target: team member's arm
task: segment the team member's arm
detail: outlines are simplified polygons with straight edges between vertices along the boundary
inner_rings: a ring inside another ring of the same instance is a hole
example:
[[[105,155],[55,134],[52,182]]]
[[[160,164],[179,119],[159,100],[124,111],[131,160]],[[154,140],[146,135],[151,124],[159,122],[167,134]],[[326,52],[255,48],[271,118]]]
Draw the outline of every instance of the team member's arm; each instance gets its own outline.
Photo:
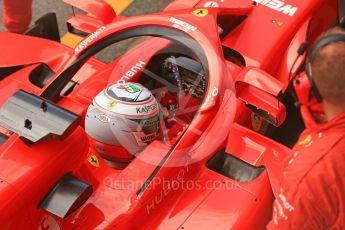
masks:
[[[28,28],[30,24],[32,16],[32,0],[3,0],[3,21],[4,25],[8,31],[16,33],[24,33]]]

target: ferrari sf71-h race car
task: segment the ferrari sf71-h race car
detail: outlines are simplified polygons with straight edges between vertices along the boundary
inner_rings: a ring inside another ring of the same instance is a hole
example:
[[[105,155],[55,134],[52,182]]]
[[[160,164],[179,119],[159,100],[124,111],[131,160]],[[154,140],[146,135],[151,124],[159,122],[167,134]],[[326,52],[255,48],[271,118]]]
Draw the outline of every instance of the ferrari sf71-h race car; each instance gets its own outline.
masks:
[[[298,53],[301,43],[311,44],[320,33],[337,20],[338,4],[336,0],[254,0],[233,1],[229,0],[175,0],[161,13],[129,17],[118,16],[110,6],[101,0],[65,1],[93,15],[75,14],[67,21],[69,31],[86,37],[73,49],[53,40],[58,40],[51,15],[42,19],[27,33],[31,36],[1,32],[0,37],[0,75],[1,79],[0,116],[0,217],[1,229],[229,229],[264,228],[271,218],[273,197],[278,191],[282,164],[303,127],[288,87],[290,78],[302,73],[305,56]],[[113,60],[106,64],[95,57],[100,51],[123,43],[130,44],[128,50],[116,52]]]

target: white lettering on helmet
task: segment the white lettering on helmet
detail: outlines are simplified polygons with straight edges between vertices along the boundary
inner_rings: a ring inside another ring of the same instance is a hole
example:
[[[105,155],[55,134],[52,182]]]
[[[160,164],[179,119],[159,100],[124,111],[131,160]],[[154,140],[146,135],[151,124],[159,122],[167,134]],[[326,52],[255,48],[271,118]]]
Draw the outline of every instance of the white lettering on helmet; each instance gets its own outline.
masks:
[[[194,26],[189,24],[189,23],[183,21],[175,18],[173,17],[172,17],[168,20],[173,23],[173,27],[180,29],[186,32],[191,31],[189,30],[193,31],[196,31],[197,29],[198,28]]]
[[[79,53],[87,47],[92,41],[98,37],[99,37],[100,34],[105,31],[106,27],[104,26],[101,27],[91,34],[81,42],[78,45],[75,49],[75,53]]]
[[[139,114],[145,113],[149,113],[156,110],[157,108],[157,104],[153,104],[149,105],[146,105],[142,107],[137,107],[136,109],[136,113]]]
[[[140,60],[140,61],[130,68],[131,69],[127,71],[120,79],[120,80],[117,81],[117,84],[122,84],[127,83],[125,82],[129,80],[134,76],[138,73],[138,72],[142,70],[146,64],[145,62]]]
[[[287,15],[292,16],[298,11],[298,8],[285,3],[284,0],[254,0],[255,2],[260,4],[277,11],[280,12],[281,12]]]

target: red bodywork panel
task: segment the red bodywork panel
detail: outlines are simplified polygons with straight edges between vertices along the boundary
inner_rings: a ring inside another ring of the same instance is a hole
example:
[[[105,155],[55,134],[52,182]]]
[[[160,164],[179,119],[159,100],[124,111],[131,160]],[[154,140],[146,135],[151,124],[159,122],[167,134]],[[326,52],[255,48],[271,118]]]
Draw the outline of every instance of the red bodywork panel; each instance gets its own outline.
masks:
[[[202,17],[191,14],[195,9],[208,7],[208,1],[182,0],[174,1],[161,13],[120,19],[103,1],[75,1],[68,0],[69,3],[92,13],[104,24],[104,28],[85,38],[75,50],[49,40],[0,32],[0,67],[23,67],[0,81],[1,92],[0,107],[19,89],[41,96],[63,72],[89,50],[120,31],[145,26],[156,26],[181,31],[191,37],[201,45],[209,66],[208,80],[205,95],[198,111],[188,126],[175,128],[185,132],[169,142],[155,140],[125,168],[120,170],[109,167],[91,146],[82,124],[66,139],[58,141],[48,140],[28,145],[15,133],[0,147],[0,222],[4,228],[24,229],[157,229],[210,229],[216,226],[220,229],[254,228],[263,229],[270,219],[273,199],[280,182],[281,165],[290,153],[290,149],[262,135],[263,130],[253,131],[251,113],[240,99],[255,101],[259,97],[267,102],[260,105],[267,111],[276,112],[282,121],[286,114],[279,114],[281,107],[272,107],[280,92],[286,89],[290,70],[297,46],[304,38],[310,18],[314,17],[317,24],[325,28],[335,20],[337,1],[315,0],[299,1],[295,0],[281,1],[282,6],[290,5],[290,10],[280,10],[276,6],[259,4],[254,6],[251,1],[215,1],[219,7],[209,9]],[[83,117],[93,98],[106,87],[118,81],[139,61],[149,63],[154,54],[168,47],[170,43],[160,38],[149,38],[119,58],[108,64],[91,57],[71,79],[80,85],[67,96],[55,101],[57,105]],[[60,218],[38,207],[63,175],[70,172],[93,186],[93,193],[84,204],[65,218]],[[233,156],[256,170],[263,170],[256,178],[245,182],[234,179],[210,168],[210,161],[219,151],[224,151],[224,157]],[[54,74],[42,88],[34,85],[28,77],[40,63],[46,64]],[[238,52],[245,60],[245,67],[224,59],[222,45]],[[265,71],[277,79],[264,78],[247,74],[255,67]],[[88,22],[88,17],[83,17],[80,27],[91,30],[100,24],[98,20]],[[251,85],[245,95],[238,84]],[[218,32],[220,25],[228,25],[221,30],[225,33],[220,39]],[[90,156],[97,158],[98,164],[90,164]],[[130,81],[141,80],[139,71]],[[312,30],[313,38],[321,32]],[[221,20],[229,20],[229,25]]]

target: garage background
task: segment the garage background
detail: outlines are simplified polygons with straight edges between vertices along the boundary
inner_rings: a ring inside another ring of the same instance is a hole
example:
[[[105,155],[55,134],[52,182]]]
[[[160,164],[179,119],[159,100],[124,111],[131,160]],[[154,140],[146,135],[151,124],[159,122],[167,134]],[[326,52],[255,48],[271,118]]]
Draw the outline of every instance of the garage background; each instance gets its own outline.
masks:
[[[60,35],[62,37],[66,34],[67,30],[66,22],[69,17],[73,14],[73,10],[71,6],[65,3],[61,0],[33,0],[33,12],[32,25],[38,19],[45,14],[51,12],[55,12],[57,16]],[[172,0],[108,0],[108,2],[112,1],[116,4],[123,5],[128,5],[127,3],[132,2],[120,15],[129,16],[158,12],[164,9]],[[113,60],[117,57],[126,52],[126,50],[134,44],[140,42],[139,38],[138,40],[130,39],[120,43],[116,45],[111,46],[105,49],[95,56],[97,58],[105,62],[109,62]],[[0,8],[1,12],[0,17],[0,30],[3,31],[6,29],[3,26],[2,8],[3,6],[1,0]],[[81,12],[74,8],[75,12]],[[64,40],[66,43],[66,36]],[[67,40],[71,37],[67,37]],[[71,42],[72,44],[75,42]]]
[[[65,3],[61,0],[33,0],[33,22],[46,13],[51,12],[56,12],[59,24],[60,35],[66,34],[66,26],[65,22],[72,14],[72,7]],[[172,0],[134,0],[129,6],[121,15],[129,16],[134,15],[151,13],[155,12],[160,11],[166,7],[166,5]],[[0,21],[0,30],[4,32],[4,28],[2,24],[2,14],[1,12]],[[2,0],[1,2],[0,9],[2,13]],[[115,2],[118,0],[112,0]]]

